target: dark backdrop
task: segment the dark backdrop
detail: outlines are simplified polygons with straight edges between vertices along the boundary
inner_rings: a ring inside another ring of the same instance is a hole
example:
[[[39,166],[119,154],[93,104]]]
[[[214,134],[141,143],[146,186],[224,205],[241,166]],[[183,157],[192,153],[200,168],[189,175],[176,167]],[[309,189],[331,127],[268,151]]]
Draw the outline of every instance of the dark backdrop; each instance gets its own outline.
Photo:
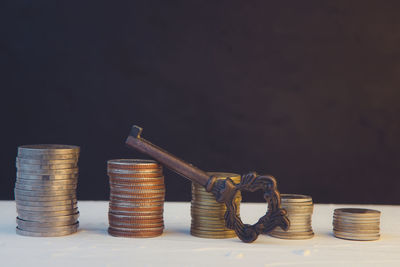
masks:
[[[108,199],[106,159],[126,157],[144,158],[141,154],[131,151],[124,146],[124,141],[133,123],[144,127],[144,137],[205,170],[243,173],[251,170],[276,175],[281,192],[312,194],[315,202],[400,204],[400,127],[399,123],[400,22],[399,1],[255,1],[24,1],[0,1],[1,121],[2,125],[1,164],[1,199],[12,199],[15,176],[14,164],[17,146],[22,144],[51,143],[73,144],[81,146],[80,172],[78,193],[80,199]],[[167,200],[190,200],[190,182],[166,170]],[[249,195],[247,200],[261,200]]]

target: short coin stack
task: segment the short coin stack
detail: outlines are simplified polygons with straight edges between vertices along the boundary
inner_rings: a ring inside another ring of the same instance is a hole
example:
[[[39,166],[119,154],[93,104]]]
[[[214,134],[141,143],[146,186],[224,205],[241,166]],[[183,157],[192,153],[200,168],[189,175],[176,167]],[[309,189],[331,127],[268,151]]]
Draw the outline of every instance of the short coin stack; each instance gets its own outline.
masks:
[[[129,159],[117,159],[108,161],[108,173],[110,185],[109,224],[108,231],[110,235],[120,237],[153,237],[161,235],[164,229],[163,214],[163,209],[165,194],[165,189],[164,178],[161,165],[153,160]]]
[[[313,209],[313,204],[311,196],[302,195],[294,194],[281,194],[281,205],[287,212],[288,219],[290,220],[290,225],[289,230],[285,231],[278,227],[269,233],[270,236],[283,239],[308,239],[313,237],[314,233],[311,225]]]
[[[380,216],[381,212],[376,210],[367,209],[349,208],[344,208],[342,209],[335,209],[333,217],[333,230],[334,236],[339,238],[352,240],[367,241],[378,240],[380,237]]]
[[[192,183],[192,190],[191,213],[192,218],[191,223],[191,233],[193,236],[205,238],[229,238],[236,237],[235,231],[230,229],[226,228],[225,223],[224,216],[226,209],[225,204],[216,202],[214,194],[205,191],[204,187],[196,183]],[[232,173],[210,172],[207,174],[216,176],[219,179],[231,178],[234,183],[240,183],[241,177],[240,175]],[[238,214],[240,210],[241,195],[239,191],[235,197],[235,202],[238,208]]]
[[[28,236],[48,237],[68,235],[77,232],[79,223],[78,220],[79,215],[77,204],[76,192],[78,176],[78,168],[77,166],[80,150],[78,146],[61,145],[32,145],[20,146],[18,149],[18,155],[16,159],[17,174],[15,186],[15,197],[18,216],[16,220],[17,224],[16,232],[21,235]]]

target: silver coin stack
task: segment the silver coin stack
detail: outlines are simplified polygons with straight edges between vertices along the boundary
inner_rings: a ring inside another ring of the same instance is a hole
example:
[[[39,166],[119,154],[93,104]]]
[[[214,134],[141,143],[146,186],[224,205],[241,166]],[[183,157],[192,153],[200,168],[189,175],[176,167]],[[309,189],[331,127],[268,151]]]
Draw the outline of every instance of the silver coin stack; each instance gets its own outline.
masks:
[[[366,241],[378,240],[380,237],[380,216],[381,212],[376,210],[367,209],[349,208],[344,208],[342,209],[335,209],[333,217],[333,232],[335,237],[345,239],[351,240]]]
[[[278,227],[269,233],[270,236],[283,239],[308,239],[313,237],[314,235],[311,224],[313,211],[313,204],[311,196],[302,195],[294,194],[281,194],[281,205],[287,212],[288,219],[290,220],[290,225],[287,231],[285,231]]]
[[[28,145],[18,147],[18,154],[16,161],[17,173],[15,187],[15,198],[18,217],[16,219],[18,225],[16,229],[17,234],[27,236],[46,237],[61,236],[71,234],[77,232],[79,223],[78,220],[79,215],[77,204],[76,192],[78,175],[78,169],[77,165],[78,161],[80,148],[77,146],[46,144],[44,145]]]

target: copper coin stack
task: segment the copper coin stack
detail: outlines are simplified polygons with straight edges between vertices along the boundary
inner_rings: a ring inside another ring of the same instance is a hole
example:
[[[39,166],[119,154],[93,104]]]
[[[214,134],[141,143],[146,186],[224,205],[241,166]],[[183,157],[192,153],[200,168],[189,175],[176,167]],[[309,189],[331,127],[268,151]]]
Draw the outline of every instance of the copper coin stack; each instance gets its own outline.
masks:
[[[351,240],[366,241],[378,240],[380,237],[380,218],[381,212],[376,210],[369,209],[351,208],[343,208],[341,209],[335,209],[333,217],[333,232],[335,237],[345,239]]]
[[[77,232],[79,223],[78,220],[79,215],[77,204],[76,192],[78,175],[78,161],[80,148],[77,146],[47,144],[43,145],[28,145],[18,147],[18,155],[16,159],[17,175],[15,186],[15,197],[18,216],[16,219],[17,224],[16,233],[22,235],[26,236],[45,237],[62,236]]]
[[[109,226],[108,231],[110,235],[120,237],[155,237],[161,235],[164,229],[163,214],[163,209],[165,194],[165,189],[164,178],[161,165],[153,160],[133,159],[116,159],[107,161],[110,187],[109,218]]]
[[[269,233],[270,236],[283,239],[308,239],[313,237],[314,235],[311,224],[313,211],[313,202],[311,196],[302,195],[294,194],[281,194],[281,205],[287,212],[288,219],[290,220],[290,224],[289,229],[285,231],[278,227]]]
[[[236,231],[226,228],[225,223],[224,216],[226,209],[225,203],[219,203],[215,200],[215,196],[211,193],[207,192],[204,187],[196,183],[192,183],[191,217],[192,217],[191,224],[191,229],[190,231],[193,236],[205,238],[212,238],[219,239],[236,237]],[[216,172],[210,172],[207,174],[216,176],[218,180],[221,179],[231,178],[234,183],[240,183],[241,178],[240,174]],[[235,197],[235,202],[238,208],[238,215],[240,212],[241,195],[239,191]]]

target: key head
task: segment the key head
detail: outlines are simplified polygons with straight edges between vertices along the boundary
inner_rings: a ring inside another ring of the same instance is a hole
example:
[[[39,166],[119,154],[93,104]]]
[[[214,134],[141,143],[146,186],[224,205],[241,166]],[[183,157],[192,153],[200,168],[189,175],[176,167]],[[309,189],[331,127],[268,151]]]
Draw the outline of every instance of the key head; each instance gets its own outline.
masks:
[[[222,180],[214,180],[212,183],[212,178],[210,178],[210,184],[206,189],[215,195],[217,201],[220,202],[225,203],[227,210],[224,217],[227,228],[235,230],[238,237],[243,241],[249,243],[257,239],[258,235],[262,233],[265,234],[271,231],[278,226],[285,230],[289,227],[290,223],[286,215],[286,211],[281,208],[280,197],[275,178],[267,175],[258,175],[254,172],[252,172],[242,176],[240,184],[236,184],[229,178]],[[264,198],[268,204],[268,209],[265,215],[260,218],[254,225],[244,224],[238,214],[237,216],[237,207],[235,201],[234,201],[237,191],[247,191],[254,192],[258,190],[262,190],[264,194]]]

